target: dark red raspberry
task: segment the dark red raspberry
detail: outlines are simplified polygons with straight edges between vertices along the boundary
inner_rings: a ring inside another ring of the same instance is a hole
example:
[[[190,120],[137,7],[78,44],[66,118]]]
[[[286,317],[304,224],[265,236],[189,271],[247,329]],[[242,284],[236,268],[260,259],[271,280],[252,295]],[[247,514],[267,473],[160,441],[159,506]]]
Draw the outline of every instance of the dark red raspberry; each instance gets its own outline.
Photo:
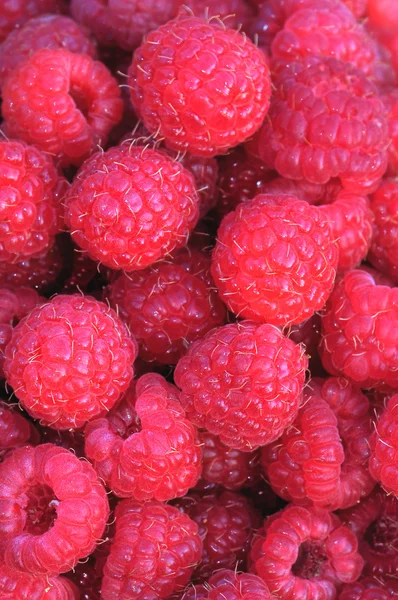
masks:
[[[357,582],[344,585],[338,597],[338,600],[393,600],[393,597],[380,581],[370,578],[366,578]]]
[[[239,573],[231,570],[224,569],[215,572],[205,585],[201,585],[189,587],[185,593],[181,596],[181,600],[271,600],[271,595],[266,585],[260,578],[255,575],[247,573]]]
[[[87,461],[81,461],[69,451],[50,444],[44,444],[34,448],[26,447],[17,449],[0,464],[0,500],[4,519],[0,521],[0,539],[5,540],[5,561],[7,566],[29,573],[53,576],[70,570],[78,561],[91,553],[103,533],[109,513],[109,508],[105,490],[99,482],[95,471]]]
[[[246,0],[183,0],[180,12],[186,11],[190,14],[212,22],[220,19],[226,27],[245,31],[254,17],[254,11]]]
[[[184,245],[199,216],[198,199],[192,175],[180,164],[162,152],[148,148],[123,145],[96,154],[82,166],[65,199],[67,207],[66,221],[72,233],[72,238],[92,258],[111,268],[131,271],[143,269],[167,255],[175,249]]]
[[[306,354],[313,358],[317,358],[317,348],[320,340],[321,330],[321,319],[320,315],[316,313],[307,320],[299,324],[291,326],[288,331],[288,336],[295,344],[303,344],[306,350]]]
[[[325,183],[338,176],[347,190],[353,193],[370,193],[376,189],[387,167],[387,124],[381,102],[373,85],[361,71],[348,64],[333,58],[309,57],[281,69],[274,78],[275,89],[266,121],[246,148],[252,153],[263,160],[270,168],[274,168],[284,177],[301,180],[306,179],[315,183]]]
[[[292,423],[297,413],[304,384],[307,359],[301,346],[297,346],[272,325],[260,325],[247,321],[215,328],[189,348],[187,355],[181,358],[175,370],[175,383],[183,390],[180,398],[189,418],[199,426],[218,436],[223,443],[230,447],[249,452],[278,438],[286,427]]]
[[[198,525],[187,516],[172,506],[154,501],[141,504],[131,500],[123,500],[116,508],[116,532],[104,570],[101,594],[102,600],[132,600],[159,600],[168,597],[175,592],[182,590],[189,581],[194,568],[201,558],[202,543],[198,533]]]
[[[202,338],[207,331],[225,322],[226,312],[225,307],[219,297],[210,274],[211,258],[200,251],[183,248],[173,254],[170,260],[157,263],[144,270],[121,275],[110,284],[108,294],[111,304],[126,323],[140,345],[140,355],[142,359],[149,362],[154,361],[165,364],[176,364],[192,342]]]
[[[117,83],[103,64],[84,54],[76,54],[64,49],[43,49],[34,53],[30,58],[14,69],[7,79],[2,89],[3,101],[2,108],[5,128],[7,135],[21,139],[56,157],[64,167],[70,164],[78,165],[100,145],[104,146],[112,127],[118,123],[122,116],[123,105]]]
[[[325,369],[332,375],[341,375],[352,380],[363,388],[367,388],[386,384],[394,388],[398,387],[398,373],[396,367],[396,358],[398,350],[398,290],[379,284],[372,274],[359,269],[346,272],[336,285],[326,306],[322,319],[322,336],[319,352]]]
[[[0,596],[2,600],[79,600],[80,596],[78,588],[74,584],[64,577],[36,577],[28,573],[22,573],[9,568],[5,565],[0,565]]]
[[[371,198],[371,207],[375,217],[372,242],[370,252],[368,258],[371,263],[376,269],[392,278],[394,282],[398,282],[398,181],[395,179],[385,179],[379,188]]]
[[[63,284],[62,289],[63,294],[80,292],[81,293],[86,291],[89,285],[100,270],[98,264],[88,257],[88,255],[75,248],[72,254],[72,261],[73,261],[71,273],[67,279]]]
[[[53,288],[63,265],[63,258],[60,249],[58,242],[49,250],[29,257],[14,263],[0,261],[0,285],[27,286],[34,288],[43,293]]]
[[[193,17],[180,17],[151,32],[135,53],[128,80],[135,109],[149,131],[163,138],[167,146],[176,150],[188,151],[195,155],[210,157],[224,152],[249,138],[260,126],[268,109],[270,93],[269,71],[264,54],[239,32],[226,28],[220,23]]]
[[[49,302],[32,310],[15,328],[10,342],[6,349],[4,369],[8,383],[13,387],[15,394],[23,406],[32,416],[57,429],[79,428],[92,418],[103,415],[112,408],[127,388],[133,375],[132,365],[137,351],[135,342],[113,310],[97,300],[79,295],[64,296],[58,295]]]
[[[370,474],[380,483],[387,493],[392,493],[398,496],[398,439],[396,431],[398,420],[398,395],[395,395],[390,398],[385,409],[380,416],[375,424],[375,431],[371,440],[371,446],[372,452],[369,463]]]
[[[65,5],[64,0],[13,0],[9,2],[2,3],[0,18],[0,42],[2,42],[13,29],[19,27],[31,18],[46,13],[56,13],[63,12]]]
[[[238,206],[237,210],[227,215],[223,220],[217,234],[217,243],[212,256],[212,274],[221,296],[230,310],[238,316],[279,325],[288,325],[306,320],[323,307],[333,287],[338,259],[338,251],[328,221],[320,209],[298,199],[294,196],[282,195],[260,195]]]
[[[98,474],[115,495],[122,497],[132,497],[140,501],[155,499],[161,501],[166,501],[186,494],[188,490],[197,483],[201,470],[201,449],[195,428],[186,418],[179,401],[178,389],[165,381],[161,375],[150,373],[141,377],[134,386],[130,388],[120,405],[110,413],[107,418],[97,419],[87,425],[85,431],[85,447],[86,455],[91,461]]]
[[[76,53],[87,54],[95,59],[97,53],[96,46],[88,35],[87,31],[68,17],[46,14],[27,21],[23,26],[12,31],[7,38],[0,46],[0,89],[9,74],[33,53],[43,48],[51,49],[62,48]]]
[[[358,551],[358,541],[355,534],[348,527],[342,526],[338,518],[327,511],[319,508],[304,508],[291,505],[265,522],[265,537],[259,539],[252,551],[256,558],[255,569],[269,587],[270,591],[285,600],[292,600],[304,598],[308,600],[332,600],[336,594],[336,589],[343,583],[355,581],[361,573],[364,562]]]
[[[359,388],[352,386],[346,379],[330,378],[322,382],[317,382],[313,391],[307,391],[306,401],[300,410],[292,426],[285,431],[280,439],[263,449],[262,458],[267,478],[276,493],[286,500],[303,505],[314,504],[332,510],[349,507],[371,492],[375,484],[369,473],[368,463],[370,451],[368,443],[372,431],[369,401]]]
[[[0,461],[2,461],[5,455],[12,449],[36,442],[38,441],[38,435],[32,423],[31,423],[16,410],[12,410],[11,406],[0,400]]]

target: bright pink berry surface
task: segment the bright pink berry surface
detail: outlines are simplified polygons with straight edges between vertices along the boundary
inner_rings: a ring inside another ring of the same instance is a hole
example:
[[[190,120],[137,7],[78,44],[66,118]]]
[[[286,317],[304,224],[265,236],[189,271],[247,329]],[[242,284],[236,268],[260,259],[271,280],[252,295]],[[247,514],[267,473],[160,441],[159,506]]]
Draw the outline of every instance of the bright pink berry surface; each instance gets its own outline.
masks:
[[[32,444],[38,441],[38,435],[33,425],[14,407],[9,406],[7,403],[0,401],[0,462],[7,453],[15,448],[32,443]]]
[[[0,593],[2,600],[40,600],[79,600],[80,596],[79,590],[66,577],[36,577],[28,573],[22,573],[9,568],[5,565],[0,565]]]
[[[226,597],[229,600],[271,600],[272,597],[265,583],[258,577],[249,573],[238,573],[232,570],[222,569],[215,572],[213,576],[207,581],[205,585],[200,585],[189,587],[185,593],[181,596],[181,600],[224,600]]]
[[[372,242],[369,255],[369,261],[379,272],[384,273],[390,277],[396,282],[398,281],[398,181],[394,179],[385,179],[379,188],[371,198],[371,208],[375,217]]]

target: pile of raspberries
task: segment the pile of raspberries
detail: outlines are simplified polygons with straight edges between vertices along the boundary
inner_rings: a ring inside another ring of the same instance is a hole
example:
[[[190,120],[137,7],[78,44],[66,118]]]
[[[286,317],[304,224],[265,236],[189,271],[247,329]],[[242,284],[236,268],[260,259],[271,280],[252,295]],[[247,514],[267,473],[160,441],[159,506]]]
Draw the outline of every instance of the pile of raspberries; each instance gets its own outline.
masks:
[[[0,600],[398,600],[398,0],[0,0]]]

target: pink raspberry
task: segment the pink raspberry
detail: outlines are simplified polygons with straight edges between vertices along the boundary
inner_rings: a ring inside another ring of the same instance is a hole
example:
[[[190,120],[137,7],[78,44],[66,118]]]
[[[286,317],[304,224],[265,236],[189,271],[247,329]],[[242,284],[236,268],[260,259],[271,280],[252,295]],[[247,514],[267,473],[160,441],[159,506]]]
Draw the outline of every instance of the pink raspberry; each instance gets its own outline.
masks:
[[[199,216],[198,199],[192,175],[181,165],[162,152],[148,148],[123,145],[96,154],[83,164],[66,197],[66,222],[72,233],[73,240],[93,259],[111,268],[131,271],[143,269],[184,245]]]
[[[59,274],[60,274],[63,264],[63,259],[59,244],[56,243],[49,250],[23,259],[23,260],[13,263],[0,261],[0,285],[27,286],[34,288],[43,293],[53,288]]]
[[[331,195],[332,196],[331,200],[334,200],[337,193],[336,188],[339,186],[334,183],[338,180],[334,180],[327,185],[313,183],[304,179],[299,181],[285,178],[279,176],[261,185],[259,192],[263,194],[269,194],[280,195],[285,194],[289,196],[293,195],[299,199],[307,202],[312,205],[317,205],[319,204]]]
[[[115,313],[104,304],[92,298],[79,295],[66,296],[58,295],[47,303],[34,309],[15,327],[11,340],[6,349],[4,369],[8,384],[12,386],[17,397],[25,409],[36,419],[41,419],[42,423],[58,429],[79,428],[92,418],[103,415],[112,408],[127,388],[133,376],[132,364],[136,356],[136,346],[134,338],[130,337],[126,329]]]
[[[80,596],[79,591],[72,582],[63,577],[36,577],[28,573],[22,573],[9,568],[5,565],[0,565],[0,597],[4,600],[42,600],[79,600]]]
[[[366,16],[367,12],[367,10],[368,0],[342,0],[344,4],[348,7],[357,19],[360,19]]]
[[[370,474],[380,483],[387,493],[392,493],[398,496],[398,482],[397,478],[398,470],[398,440],[395,432],[398,419],[398,395],[394,395],[389,401],[385,409],[375,424],[375,429],[371,441],[371,446],[372,452],[369,463]]]
[[[221,23],[207,21],[194,17],[180,17],[151,32],[135,53],[128,80],[135,109],[149,131],[163,137],[167,146],[176,150],[187,151],[195,155],[208,157],[225,152],[248,138],[260,127],[269,106],[270,86],[269,71],[264,54],[239,32],[223,27]]]
[[[386,274],[394,280],[394,282],[398,282],[398,182],[394,179],[385,179],[379,188],[371,198],[371,207],[375,216],[372,242],[368,258],[370,263],[379,271]]]
[[[257,559],[255,565],[256,570],[268,586],[271,592],[286,600],[301,598],[308,600],[333,600],[336,595],[336,589],[343,583],[355,581],[359,576],[363,567],[363,560],[358,551],[358,541],[355,534],[346,527],[342,526],[338,518],[327,511],[319,508],[304,508],[291,505],[265,522],[265,536],[257,542]]]
[[[77,54],[64,49],[43,49],[36,52],[27,60],[14,69],[5,82],[2,90],[3,100],[2,108],[5,128],[7,135],[21,139],[56,157],[64,167],[70,164],[78,165],[100,145],[105,145],[107,137],[113,126],[119,122],[122,116],[123,105],[117,83],[105,66],[84,54]]]
[[[108,294],[111,304],[126,323],[140,345],[140,355],[142,359],[149,362],[154,361],[165,364],[176,364],[192,342],[202,338],[207,331],[225,322],[226,314],[225,307],[219,297],[210,274],[211,259],[201,252],[184,248],[173,254],[170,260],[157,263],[144,270],[121,275],[111,283]]]
[[[369,402],[360,389],[351,385],[346,379],[330,378],[315,384],[315,390],[307,392],[306,401],[300,410],[292,426],[285,431],[280,439],[263,449],[262,459],[267,478],[276,493],[286,500],[303,505],[314,504],[332,510],[349,507],[371,492],[375,484],[369,473],[368,461],[370,452],[368,442],[372,432]]]
[[[158,600],[169,597],[173,593],[182,590],[189,581],[194,568],[200,559],[202,550],[202,543],[198,533],[198,526],[186,515],[173,506],[154,501],[141,504],[131,500],[124,500],[116,506],[116,532],[111,546],[110,553],[105,565],[101,593],[102,600],[117,600],[124,596],[123,600]]]
[[[246,31],[254,16],[254,11],[247,0],[183,0],[181,12],[183,11],[195,16],[212,22],[218,19],[223,22],[226,27]]]
[[[338,176],[347,190],[353,193],[370,193],[376,189],[387,167],[387,125],[381,101],[374,86],[361,71],[348,64],[333,58],[309,57],[281,69],[274,77],[275,90],[267,118],[247,149],[271,168],[275,168],[282,176],[293,179],[306,179],[315,183],[325,183]]]
[[[292,423],[298,411],[308,362],[302,347],[296,345],[282,334],[279,329],[271,325],[260,325],[247,321],[215,328],[197,342],[193,343],[185,356],[180,359],[175,371],[175,383],[182,391],[180,399],[188,417],[197,425],[218,436],[225,445],[242,451],[249,452],[278,438],[286,427]]]
[[[27,21],[23,26],[12,31],[7,38],[0,46],[0,89],[8,75],[24,61],[28,59],[34,52],[43,48],[51,49],[62,48],[74,53],[87,54],[95,59],[97,53],[96,46],[87,34],[86,30],[80,26],[68,17],[49,14],[45,14]]]
[[[398,92],[395,88],[391,91],[381,96],[386,112],[386,117],[388,125],[389,138],[388,155],[389,162],[388,163],[388,175],[398,175]]]
[[[224,218],[217,233],[217,243],[212,256],[212,275],[222,298],[234,315],[277,325],[287,325],[304,321],[323,307],[333,287],[338,257],[337,245],[332,236],[328,221],[320,209],[289,195],[259,195],[239,207]]]
[[[85,461],[80,460],[67,450],[47,443],[34,448],[26,447],[17,449],[0,464],[0,497],[3,515],[7,518],[0,522],[0,539],[5,540],[5,562],[8,567],[29,573],[53,576],[68,571],[82,558],[90,554],[101,537],[109,514],[109,508],[105,490],[99,482],[93,468]]]
[[[19,27],[31,18],[46,13],[56,13],[63,12],[65,7],[64,0],[14,0],[11,2],[2,3],[0,18],[0,42],[2,42],[13,29]]]
[[[393,600],[393,596],[389,592],[380,582],[375,579],[370,578],[366,578],[357,582],[344,585],[341,592],[338,597],[338,600]]]
[[[255,575],[247,573],[238,573],[232,570],[223,569],[215,572],[205,585],[194,586],[187,588],[186,592],[181,596],[181,600],[224,600],[228,597],[228,600],[271,600],[272,597],[266,585],[260,578]]]
[[[107,418],[97,419],[87,425],[85,431],[85,451],[97,472],[114,494],[121,497],[132,497],[140,501],[155,499],[161,501],[166,501],[186,494],[188,490],[196,484],[201,471],[201,450],[195,427],[185,418],[185,414],[179,402],[179,394],[177,389],[155,373],[150,373],[141,377],[128,392],[119,406],[111,412]]]
[[[398,373],[396,367],[396,358],[398,350],[398,290],[379,284],[373,274],[361,270],[352,270],[345,273],[335,286],[322,316],[322,336],[319,352],[325,369],[332,375],[340,375],[354,381],[363,388],[367,388],[386,384],[394,388],[398,388]]]
[[[0,400],[0,461],[2,461],[5,455],[11,450],[38,441],[38,435],[32,423],[31,423],[16,410],[12,410],[11,406]]]
[[[397,15],[395,0],[368,0],[368,12],[370,27],[380,35],[383,36],[393,37],[398,31],[398,13]]]

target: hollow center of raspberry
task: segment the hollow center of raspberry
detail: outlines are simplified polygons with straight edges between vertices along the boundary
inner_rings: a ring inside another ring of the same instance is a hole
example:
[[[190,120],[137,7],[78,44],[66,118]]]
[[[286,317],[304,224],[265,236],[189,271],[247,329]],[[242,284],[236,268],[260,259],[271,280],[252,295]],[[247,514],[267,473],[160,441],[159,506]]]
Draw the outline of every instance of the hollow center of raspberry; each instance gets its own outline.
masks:
[[[308,542],[300,545],[298,557],[292,568],[293,574],[304,579],[311,579],[319,577],[321,575],[323,564],[327,561],[327,557],[323,547],[318,545]]]
[[[53,492],[49,486],[39,484],[30,488],[27,493],[28,501],[25,508],[27,516],[25,530],[35,535],[40,535],[50,529],[53,524],[56,517],[56,509],[58,502]]]
[[[139,418],[137,414],[133,409],[126,414],[118,418],[114,418],[111,426],[113,430],[117,435],[123,439],[126,439],[132,435],[141,431],[142,429],[141,423]]]
[[[368,527],[364,537],[372,549],[378,553],[387,555],[392,554],[397,554],[398,542],[398,522],[393,518],[386,516],[382,516]]]
[[[78,109],[83,115],[87,119],[89,115],[90,105],[88,101],[87,94],[81,89],[75,85],[69,89],[69,94],[73,99]]]

